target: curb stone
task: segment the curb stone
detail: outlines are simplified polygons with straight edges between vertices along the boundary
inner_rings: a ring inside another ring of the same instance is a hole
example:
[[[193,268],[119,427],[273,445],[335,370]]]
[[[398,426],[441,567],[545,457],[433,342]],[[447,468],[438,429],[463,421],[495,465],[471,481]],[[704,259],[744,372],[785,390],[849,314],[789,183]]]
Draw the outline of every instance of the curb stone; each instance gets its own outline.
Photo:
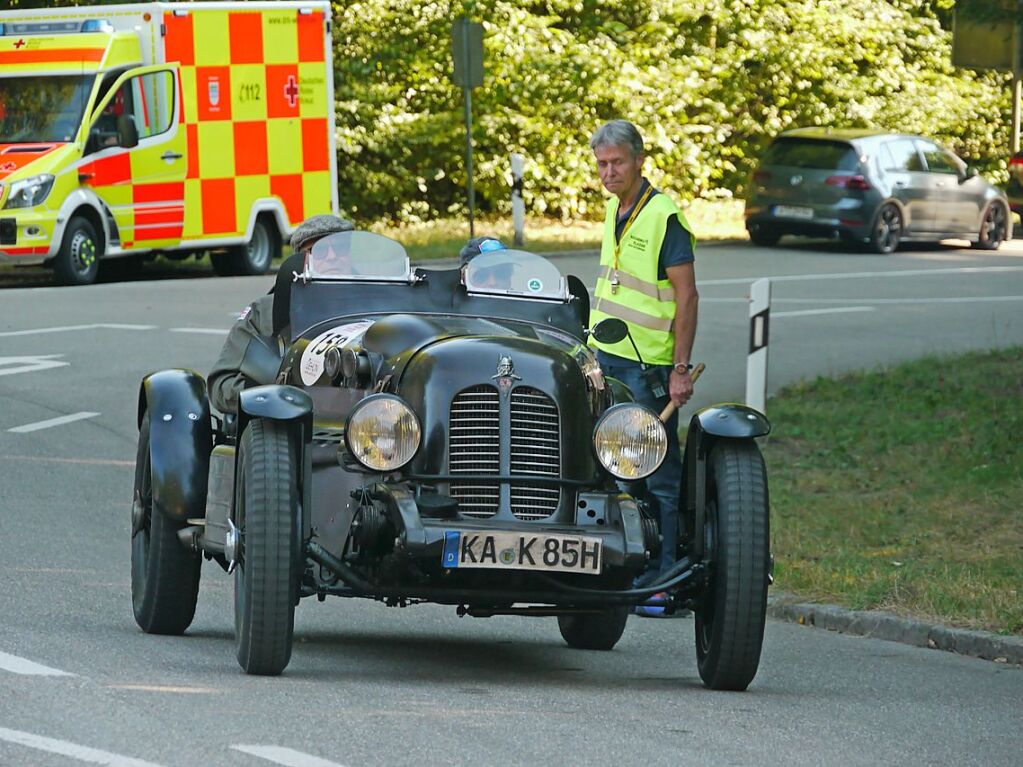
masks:
[[[879,611],[856,611],[832,605],[795,602],[792,594],[775,594],[768,598],[768,616],[775,619],[843,633],[898,642],[915,646],[946,651],[996,662],[1023,666],[1023,637],[1000,635],[988,632],[963,629],[928,623]]]

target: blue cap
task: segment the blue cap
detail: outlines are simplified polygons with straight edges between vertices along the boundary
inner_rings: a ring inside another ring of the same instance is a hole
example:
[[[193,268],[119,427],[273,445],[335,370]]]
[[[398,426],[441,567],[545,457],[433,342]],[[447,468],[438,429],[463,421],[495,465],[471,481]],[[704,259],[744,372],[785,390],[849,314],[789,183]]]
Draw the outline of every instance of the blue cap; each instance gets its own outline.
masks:
[[[463,266],[476,256],[482,253],[505,250],[506,246],[498,239],[490,237],[479,237],[469,240],[459,253],[460,265]]]

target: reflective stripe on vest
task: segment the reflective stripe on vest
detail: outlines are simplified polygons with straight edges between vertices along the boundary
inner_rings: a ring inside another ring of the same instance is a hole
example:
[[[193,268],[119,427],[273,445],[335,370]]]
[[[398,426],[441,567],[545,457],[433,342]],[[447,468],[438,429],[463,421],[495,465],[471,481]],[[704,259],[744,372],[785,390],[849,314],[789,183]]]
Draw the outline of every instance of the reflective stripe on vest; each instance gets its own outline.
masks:
[[[674,287],[659,287],[657,284],[645,281],[619,270],[618,275],[619,285],[626,287],[662,301],[670,301],[674,299]],[[609,280],[613,268],[609,265],[601,265],[598,272],[598,279],[604,279]]]

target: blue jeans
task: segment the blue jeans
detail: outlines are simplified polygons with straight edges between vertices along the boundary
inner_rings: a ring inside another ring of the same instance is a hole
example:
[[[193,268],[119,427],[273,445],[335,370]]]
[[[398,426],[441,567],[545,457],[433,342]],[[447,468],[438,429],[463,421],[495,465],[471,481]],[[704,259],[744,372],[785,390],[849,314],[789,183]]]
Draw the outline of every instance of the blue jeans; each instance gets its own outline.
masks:
[[[660,468],[646,479],[647,499],[652,515],[659,523],[662,540],[660,562],[651,561],[639,580],[650,582],[653,576],[670,568],[676,560],[678,537],[679,505],[682,475],[681,451],[677,434],[678,426],[678,411],[676,409],[665,424],[668,437],[668,448],[666,457]],[[669,396],[655,397],[638,362],[623,358],[598,350],[598,361],[605,375],[619,380],[631,390],[636,402],[648,406],[659,414],[669,401]],[[648,366],[648,376],[651,369],[655,371],[666,393],[668,390],[668,380],[671,370],[670,366]]]

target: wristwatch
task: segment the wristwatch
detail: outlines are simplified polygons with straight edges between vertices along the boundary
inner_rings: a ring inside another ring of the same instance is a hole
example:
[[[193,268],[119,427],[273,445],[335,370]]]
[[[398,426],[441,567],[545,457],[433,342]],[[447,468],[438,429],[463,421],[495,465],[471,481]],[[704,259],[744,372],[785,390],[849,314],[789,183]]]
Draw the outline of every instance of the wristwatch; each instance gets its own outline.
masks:
[[[682,374],[683,373],[687,373],[693,369],[693,365],[689,363],[678,362],[673,364],[673,368],[674,372]]]

